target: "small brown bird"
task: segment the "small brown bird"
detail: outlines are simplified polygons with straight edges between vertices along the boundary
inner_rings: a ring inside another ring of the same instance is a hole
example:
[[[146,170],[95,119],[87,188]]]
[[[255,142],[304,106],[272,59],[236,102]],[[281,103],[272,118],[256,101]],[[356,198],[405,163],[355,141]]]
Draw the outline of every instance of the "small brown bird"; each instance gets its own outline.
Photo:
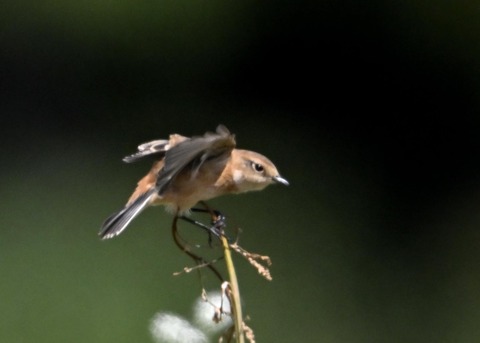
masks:
[[[189,138],[176,134],[171,134],[168,140],[156,140],[138,146],[138,152],[123,159],[127,163],[133,162],[149,157],[157,158],[148,174],[139,181],[136,188],[123,209],[109,217],[103,224],[99,234],[103,240],[119,235],[139,213],[147,207],[153,205],[165,205],[168,211],[176,215],[182,215],[199,202],[227,194],[238,193],[260,190],[273,183],[288,185],[288,181],[280,176],[274,164],[266,157],[258,153],[251,151],[235,149],[235,138],[224,125],[219,125],[214,133],[208,132],[202,136]]]

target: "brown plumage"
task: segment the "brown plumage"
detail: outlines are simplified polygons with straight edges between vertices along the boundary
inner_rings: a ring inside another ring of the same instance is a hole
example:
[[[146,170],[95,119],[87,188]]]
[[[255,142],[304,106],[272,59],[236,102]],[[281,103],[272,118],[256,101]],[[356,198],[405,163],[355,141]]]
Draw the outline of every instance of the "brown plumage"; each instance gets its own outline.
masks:
[[[275,166],[269,159],[262,155],[251,151],[236,149],[234,136],[224,126],[219,125],[215,133],[207,133],[202,136],[189,138],[176,134],[170,135],[169,140],[158,140],[139,145],[137,153],[124,158],[124,162],[132,162],[154,156],[158,159],[153,165],[151,169],[137,184],[136,188],[123,209],[112,215],[105,221],[99,234],[104,239],[113,237],[121,233],[136,216],[145,208],[152,205],[165,205],[170,212],[178,215],[186,212],[198,202],[206,200],[226,194],[238,193],[262,189],[275,182],[288,185],[287,181],[280,176]]]

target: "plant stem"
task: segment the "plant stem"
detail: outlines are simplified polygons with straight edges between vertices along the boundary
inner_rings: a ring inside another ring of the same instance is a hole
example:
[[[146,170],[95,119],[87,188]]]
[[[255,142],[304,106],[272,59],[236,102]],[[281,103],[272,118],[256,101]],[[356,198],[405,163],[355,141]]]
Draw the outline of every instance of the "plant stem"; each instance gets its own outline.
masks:
[[[224,255],[229,276],[231,292],[230,300],[231,304],[231,308],[234,321],[236,341],[238,343],[245,343],[243,325],[243,319],[238,282],[232,258],[228,241],[226,237],[222,235],[221,239],[224,250]]]

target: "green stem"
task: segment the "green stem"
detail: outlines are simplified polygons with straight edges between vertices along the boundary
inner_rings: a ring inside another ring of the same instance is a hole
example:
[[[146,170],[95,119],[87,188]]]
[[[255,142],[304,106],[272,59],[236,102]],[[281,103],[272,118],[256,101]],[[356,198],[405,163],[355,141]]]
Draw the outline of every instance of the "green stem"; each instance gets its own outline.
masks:
[[[243,318],[241,306],[240,295],[237,278],[232,258],[228,241],[225,236],[221,236],[221,238],[224,250],[224,255],[229,276],[231,292],[230,300],[231,304],[231,309],[233,317],[235,329],[235,334],[237,343],[244,343],[245,341],[243,329]]]

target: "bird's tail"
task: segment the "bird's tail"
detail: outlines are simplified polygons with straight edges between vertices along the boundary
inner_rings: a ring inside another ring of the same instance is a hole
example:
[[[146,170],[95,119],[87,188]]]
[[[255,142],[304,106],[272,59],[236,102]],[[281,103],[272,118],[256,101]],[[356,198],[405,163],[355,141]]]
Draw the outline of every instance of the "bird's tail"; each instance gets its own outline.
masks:
[[[112,238],[118,235],[123,232],[132,220],[141,212],[146,208],[150,201],[157,191],[156,188],[153,188],[141,195],[131,203],[126,205],[122,210],[113,214],[109,217],[106,220],[103,224],[99,233],[99,236],[103,239],[107,239]]]

